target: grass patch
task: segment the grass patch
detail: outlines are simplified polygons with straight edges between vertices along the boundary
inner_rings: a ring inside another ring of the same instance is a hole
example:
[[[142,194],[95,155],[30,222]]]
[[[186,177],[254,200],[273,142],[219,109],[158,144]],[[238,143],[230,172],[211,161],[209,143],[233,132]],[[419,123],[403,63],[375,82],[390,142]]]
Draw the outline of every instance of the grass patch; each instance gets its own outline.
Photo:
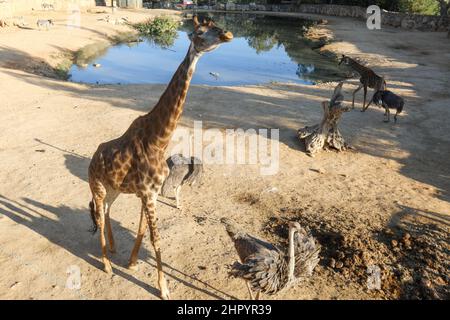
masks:
[[[127,32],[120,32],[108,38],[109,42],[102,41],[94,43],[87,45],[75,52],[73,59],[73,63],[83,67],[93,62],[97,58],[105,53],[111,45],[136,43],[141,41],[139,35],[134,31],[129,31]]]
[[[122,32],[118,33],[117,34],[110,37],[109,36],[109,40],[114,44],[129,43],[135,43],[140,41],[140,38],[138,34],[134,31],[130,31],[126,32]]]
[[[110,43],[106,42],[95,42],[97,43],[90,44],[82,48],[75,53],[74,58],[74,63],[78,65],[79,66],[84,66],[90,63],[98,57],[104,54],[110,46]]]
[[[67,80],[70,78],[69,71],[72,64],[71,60],[69,59],[65,59],[57,65],[54,69],[55,73],[58,78],[63,80]]]

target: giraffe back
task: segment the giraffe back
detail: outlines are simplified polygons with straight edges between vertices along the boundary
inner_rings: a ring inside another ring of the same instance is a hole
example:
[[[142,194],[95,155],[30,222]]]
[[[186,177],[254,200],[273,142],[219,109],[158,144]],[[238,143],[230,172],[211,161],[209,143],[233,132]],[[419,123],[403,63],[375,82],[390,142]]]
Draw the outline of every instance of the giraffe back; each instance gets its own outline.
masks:
[[[364,85],[377,91],[386,89],[386,83],[383,77],[378,75],[371,69],[365,66],[353,59],[347,56],[343,56],[341,63],[343,62],[354,70],[360,74],[360,82]]]

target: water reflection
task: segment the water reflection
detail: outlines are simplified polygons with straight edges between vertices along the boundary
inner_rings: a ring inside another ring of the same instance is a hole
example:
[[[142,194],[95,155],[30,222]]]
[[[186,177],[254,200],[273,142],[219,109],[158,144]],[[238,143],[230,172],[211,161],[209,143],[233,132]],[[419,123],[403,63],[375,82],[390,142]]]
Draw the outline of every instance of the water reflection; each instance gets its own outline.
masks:
[[[312,50],[308,41],[303,36],[312,22],[307,20],[286,17],[266,16],[253,14],[213,14],[208,16],[219,26],[234,33],[234,40],[221,46],[214,52],[203,56],[199,62],[192,83],[214,85],[240,85],[266,83],[274,81],[313,84],[318,81],[339,80],[344,76],[335,63]],[[156,39],[148,39],[133,46],[119,45],[109,48],[106,53],[96,58],[95,62],[101,64],[100,69],[90,65],[84,68],[73,66],[71,70],[72,81],[91,83],[167,83],[185,55],[189,44],[188,33],[192,32],[193,28],[191,19],[186,19],[172,39],[165,39],[165,44],[174,42],[170,47],[158,45]]]

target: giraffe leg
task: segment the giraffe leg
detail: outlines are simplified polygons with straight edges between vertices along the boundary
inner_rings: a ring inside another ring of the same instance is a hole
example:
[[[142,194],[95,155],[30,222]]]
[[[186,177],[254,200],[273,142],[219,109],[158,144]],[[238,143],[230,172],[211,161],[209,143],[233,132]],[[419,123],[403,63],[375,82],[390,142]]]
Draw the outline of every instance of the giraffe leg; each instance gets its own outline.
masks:
[[[367,110],[370,105],[371,105],[372,101],[368,101],[370,102],[366,105],[368,106],[363,107],[361,111],[361,112],[365,112],[365,110]]]
[[[160,237],[159,232],[157,228],[156,221],[156,201],[158,193],[157,191],[149,196],[143,196],[143,203],[144,211],[150,230],[150,236],[151,242],[154,248],[157,266],[158,274],[158,285],[161,293],[161,297],[164,301],[170,299],[170,296],[165,277],[162,269],[162,265],[160,243]]]
[[[177,186],[175,191],[176,205],[177,209],[182,209],[182,206],[180,204],[180,196],[181,186]]]
[[[104,265],[104,271],[107,273],[112,273],[112,267],[109,259],[107,255],[106,241],[105,236],[105,222],[104,203],[104,199],[98,198],[94,198],[95,204],[96,216],[97,216],[99,221],[98,221],[100,233],[100,240],[102,252],[102,258]]]
[[[366,102],[367,91],[367,87],[368,86],[364,85],[364,92],[363,105],[363,109],[364,109]]]
[[[142,207],[141,212],[139,227],[136,239],[130,258],[129,262],[128,269],[132,270],[136,270],[137,268],[137,264],[138,254],[145,232],[147,228],[147,220],[144,213],[143,209]]]
[[[362,82],[358,87],[353,93],[352,108],[353,110],[354,108],[354,104],[356,92],[357,93],[363,86]]]
[[[255,300],[254,297],[253,292],[250,285],[248,281],[246,281],[246,284],[249,292],[250,298],[251,300]]]
[[[116,252],[115,243],[113,235],[111,223],[110,218],[110,210],[112,205],[116,198],[117,198],[118,194],[117,192],[110,192],[109,194],[108,192],[105,201],[105,216],[106,228],[109,244],[109,249],[111,253],[115,253]]]

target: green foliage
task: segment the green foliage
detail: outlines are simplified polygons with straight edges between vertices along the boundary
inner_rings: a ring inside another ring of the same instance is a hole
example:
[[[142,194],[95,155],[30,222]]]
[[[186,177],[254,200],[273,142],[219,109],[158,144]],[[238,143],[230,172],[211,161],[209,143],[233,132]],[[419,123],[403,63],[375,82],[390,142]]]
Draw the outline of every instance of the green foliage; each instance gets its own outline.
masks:
[[[65,59],[65,60],[58,64],[54,69],[55,75],[56,73],[57,78],[64,80],[68,80],[70,76],[69,75],[69,71],[72,64],[72,61],[69,59]]]
[[[417,14],[434,15],[439,14],[439,4],[437,0],[400,0],[399,3],[400,11],[405,12],[415,13]]]
[[[418,14],[434,15],[439,14],[439,0],[331,0],[297,0],[298,5],[299,3],[307,4],[325,4],[346,5],[359,6],[366,7],[373,4],[377,5],[381,8],[386,10],[393,11],[408,12]]]
[[[159,46],[166,48],[172,46],[174,42],[177,37],[177,29],[180,23],[169,16],[160,16],[152,19],[149,19],[143,22],[134,24],[133,26],[140,34],[140,35],[145,37]]]
[[[87,45],[76,52],[74,56],[74,62],[79,66],[83,66],[92,62],[98,57],[101,56],[106,53],[109,47],[110,47],[110,43],[102,41],[98,42]]]

